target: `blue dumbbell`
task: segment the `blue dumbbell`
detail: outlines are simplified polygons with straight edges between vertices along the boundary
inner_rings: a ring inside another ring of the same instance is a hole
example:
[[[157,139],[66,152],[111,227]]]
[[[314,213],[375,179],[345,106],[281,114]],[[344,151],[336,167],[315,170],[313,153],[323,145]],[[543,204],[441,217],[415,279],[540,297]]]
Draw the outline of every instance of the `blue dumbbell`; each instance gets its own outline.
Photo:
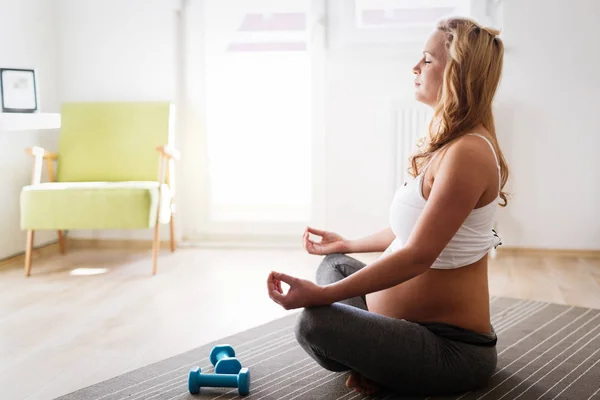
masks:
[[[242,366],[239,360],[235,356],[235,352],[233,348],[229,345],[221,345],[215,346],[212,350],[209,358],[212,365],[215,366],[215,373],[222,374],[237,374],[241,370]]]
[[[200,367],[195,367],[189,371],[188,386],[190,394],[199,394],[202,387],[237,387],[239,395],[245,395],[249,394],[250,386],[250,374],[248,368],[242,368],[238,374],[202,374]]]

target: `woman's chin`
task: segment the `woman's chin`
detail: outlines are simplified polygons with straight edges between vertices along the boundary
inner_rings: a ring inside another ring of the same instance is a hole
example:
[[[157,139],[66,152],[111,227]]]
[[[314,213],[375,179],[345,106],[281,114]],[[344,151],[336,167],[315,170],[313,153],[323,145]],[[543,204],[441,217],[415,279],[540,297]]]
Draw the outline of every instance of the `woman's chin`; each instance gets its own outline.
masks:
[[[433,107],[433,103],[428,99],[420,93],[417,90],[415,93],[415,100],[428,106]]]

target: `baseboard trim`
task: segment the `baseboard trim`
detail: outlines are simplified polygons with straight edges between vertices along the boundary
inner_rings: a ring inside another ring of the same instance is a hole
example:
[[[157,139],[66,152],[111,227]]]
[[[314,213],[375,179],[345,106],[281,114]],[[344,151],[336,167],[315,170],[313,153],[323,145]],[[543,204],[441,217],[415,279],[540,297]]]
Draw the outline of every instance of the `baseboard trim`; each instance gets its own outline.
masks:
[[[42,256],[59,253],[60,251],[59,244],[58,240],[50,242],[34,247],[32,253],[32,257],[36,258]],[[19,262],[24,263],[25,255],[25,250],[21,251],[23,252],[16,253],[7,257],[0,259],[0,267],[2,267],[11,264],[11,265]]]
[[[557,257],[587,258],[600,258],[600,250],[580,249],[564,249],[542,248],[533,248],[511,247],[500,246],[496,251],[499,256],[509,255],[520,256],[534,256]]]
[[[153,240],[141,240],[119,239],[91,239],[69,238],[67,242],[67,254],[69,249],[135,249],[152,251]],[[160,241],[160,249],[170,249],[170,241]]]

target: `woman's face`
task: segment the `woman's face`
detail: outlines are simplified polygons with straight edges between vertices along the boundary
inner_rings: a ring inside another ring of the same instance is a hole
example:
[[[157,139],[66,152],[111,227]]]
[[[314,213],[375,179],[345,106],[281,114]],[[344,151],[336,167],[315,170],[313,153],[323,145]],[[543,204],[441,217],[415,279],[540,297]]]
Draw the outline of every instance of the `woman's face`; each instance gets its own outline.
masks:
[[[415,75],[415,96],[416,100],[433,107],[437,104],[438,98],[443,81],[444,71],[447,59],[447,51],[445,45],[446,33],[436,30],[429,38],[426,44],[423,52],[423,56],[413,68]]]

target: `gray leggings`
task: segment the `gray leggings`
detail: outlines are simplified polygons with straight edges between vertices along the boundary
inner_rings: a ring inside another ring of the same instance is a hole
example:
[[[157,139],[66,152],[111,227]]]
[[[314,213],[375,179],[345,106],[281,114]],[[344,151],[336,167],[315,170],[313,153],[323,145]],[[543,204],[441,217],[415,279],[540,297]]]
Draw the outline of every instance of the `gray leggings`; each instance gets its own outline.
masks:
[[[404,394],[433,396],[455,394],[484,386],[494,372],[497,364],[496,335],[476,333],[452,325],[437,323],[420,324],[376,314],[368,311],[365,298],[357,297],[327,306],[307,308],[300,313],[295,330],[296,338],[303,349],[325,369],[338,372],[352,370],[378,383],[387,389]],[[351,257],[340,254],[327,255],[317,270],[317,284],[329,284],[341,280],[362,268],[366,265]]]

